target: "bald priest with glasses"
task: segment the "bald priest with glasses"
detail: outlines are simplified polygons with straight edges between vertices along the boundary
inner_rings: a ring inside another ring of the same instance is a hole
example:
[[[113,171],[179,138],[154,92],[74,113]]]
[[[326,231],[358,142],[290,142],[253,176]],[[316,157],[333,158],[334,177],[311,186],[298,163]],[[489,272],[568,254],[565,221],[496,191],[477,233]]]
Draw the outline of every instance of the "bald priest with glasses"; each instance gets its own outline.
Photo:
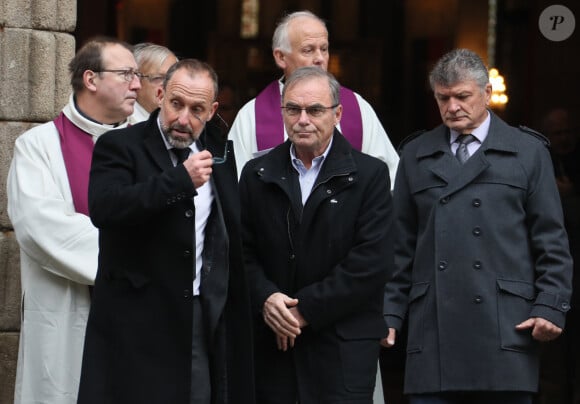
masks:
[[[116,133],[105,134],[95,145],[89,187],[90,218],[99,229],[99,263],[86,334],[78,403],[83,404],[177,403],[198,404],[252,404],[254,400],[249,298],[242,263],[237,175],[232,150],[224,148],[227,143],[216,121],[218,80],[215,71],[207,64],[194,59],[183,59],[169,68],[159,99],[160,108],[152,113],[148,120]]]
[[[387,163],[357,151],[336,128],[342,116],[343,108],[339,100],[340,85],[331,74],[315,66],[297,68],[286,80],[282,95],[282,113],[288,140],[264,155],[249,161],[243,169],[240,182],[244,256],[252,300],[257,402],[264,404],[372,403],[382,333],[387,330],[383,317],[383,290],[389,271],[393,270],[390,179]]]

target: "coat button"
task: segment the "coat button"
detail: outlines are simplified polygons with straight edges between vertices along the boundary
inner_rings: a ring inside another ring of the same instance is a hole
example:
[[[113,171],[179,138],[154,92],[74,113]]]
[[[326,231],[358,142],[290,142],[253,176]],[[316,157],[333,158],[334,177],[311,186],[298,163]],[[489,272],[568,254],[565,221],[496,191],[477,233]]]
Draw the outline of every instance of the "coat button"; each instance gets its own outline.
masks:
[[[448,203],[450,198],[448,197],[444,197],[440,199],[440,203],[442,204],[446,204]]]
[[[328,189],[327,189],[326,193],[330,195],[331,193],[332,195],[332,190]]]
[[[185,298],[189,298],[190,296],[190,291],[187,289],[186,288],[183,292],[183,297]]]
[[[289,260],[294,260],[295,258],[295,254],[290,254],[289,258],[291,259]]]
[[[473,206],[476,207],[480,207],[481,205],[481,200],[479,199],[474,199],[472,203]]]
[[[561,305],[561,309],[565,311],[569,310],[570,308],[570,306],[568,302],[562,302]]]
[[[483,302],[483,298],[480,296],[475,296],[474,301],[477,304],[479,304]]]
[[[183,253],[183,257],[185,257],[186,258],[191,256],[192,254],[193,253],[189,250],[185,250]]]
[[[480,227],[475,227],[472,232],[473,235],[476,236],[480,236],[482,232]]]
[[[186,218],[190,218],[193,217],[194,214],[192,210],[188,209],[190,210],[186,210],[185,215]]]
[[[478,270],[482,269],[482,263],[479,261],[475,261],[473,264],[473,268],[477,270]]]
[[[442,271],[446,269],[448,265],[447,261],[443,260],[439,262],[438,267],[439,270]]]

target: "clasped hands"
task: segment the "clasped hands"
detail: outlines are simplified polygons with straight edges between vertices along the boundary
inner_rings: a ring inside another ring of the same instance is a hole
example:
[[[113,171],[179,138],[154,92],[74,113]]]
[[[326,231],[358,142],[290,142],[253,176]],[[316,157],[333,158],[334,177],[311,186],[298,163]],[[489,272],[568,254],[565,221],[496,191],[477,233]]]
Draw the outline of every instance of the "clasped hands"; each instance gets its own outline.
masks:
[[[292,298],[280,292],[276,292],[269,296],[264,303],[263,308],[263,317],[265,322],[272,330],[275,334],[278,349],[284,351],[293,347],[296,339],[301,333],[301,328],[305,327],[307,323],[297,308],[298,303],[298,299]]]

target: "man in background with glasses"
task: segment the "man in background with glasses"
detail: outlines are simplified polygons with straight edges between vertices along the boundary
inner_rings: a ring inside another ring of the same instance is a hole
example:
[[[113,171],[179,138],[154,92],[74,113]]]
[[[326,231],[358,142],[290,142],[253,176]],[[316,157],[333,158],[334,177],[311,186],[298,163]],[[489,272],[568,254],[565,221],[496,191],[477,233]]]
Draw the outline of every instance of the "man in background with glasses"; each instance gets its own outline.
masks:
[[[140,84],[136,63],[129,45],[116,39],[100,37],[90,40],[77,53],[69,64],[73,92],[68,103],[55,120],[33,128],[21,135],[16,142],[7,182],[8,211],[20,248],[22,287],[22,318],[14,402],[18,404],[44,402],[59,404],[76,403],[80,374],[82,350],[90,303],[89,286],[93,284],[97,272],[98,232],[89,219],[87,196],[90,164],[94,143],[104,132],[128,126]]]
[[[339,96],[340,85],[329,72],[310,66],[296,69],[286,80],[282,97],[282,114],[289,139],[265,155],[252,160],[244,167],[240,182],[244,256],[253,306],[257,403],[264,404],[372,403],[381,338],[387,330],[382,314],[384,285],[393,266],[391,219],[391,199],[388,167],[384,162],[355,150],[336,128],[344,113]]]
[[[167,71],[177,60],[173,52],[164,46],[146,42],[134,45],[134,56],[141,74],[141,88],[137,93],[137,100],[132,118],[137,122],[139,122],[147,120],[151,112],[158,108],[158,94],[161,90]]]
[[[283,77],[271,83],[254,99],[245,104],[239,112],[230,130],[230,137],[233,141],[236,154],[237,167],[240,172],[247,161],[268,151],[284,141],[287,137],[278,106],[285,79],[298,67],[315,66],[324,70],[328,70],[329,52],[328,32],[324,21],[309,11],[298,11],[290,14],[283,18],[277,26],[274,33],[272,43],[273,56],[277,66],[283,70]],[[338,128],[355,149],[379,158],[389,165],[391,184],[393,184],[399,158],[376,114],[368,102],[358,94],[342,86],[340,96],[343,109],[343,115]]]
[[[253,404],[254,398],[249,296],[242,263],[238,192],[234,158],[226,158],[223,135],[210,120],[216,115],[218,85],[216,72],[207,64],[194,59],[183,59],[168,70],[162,90],[158,96],[160,108],[154,111],[146,122],[101,137],[94,149],[89,190],[90,218],[99,229],[99,265],[86,334],[78,404],[177,403],[204,404]]]

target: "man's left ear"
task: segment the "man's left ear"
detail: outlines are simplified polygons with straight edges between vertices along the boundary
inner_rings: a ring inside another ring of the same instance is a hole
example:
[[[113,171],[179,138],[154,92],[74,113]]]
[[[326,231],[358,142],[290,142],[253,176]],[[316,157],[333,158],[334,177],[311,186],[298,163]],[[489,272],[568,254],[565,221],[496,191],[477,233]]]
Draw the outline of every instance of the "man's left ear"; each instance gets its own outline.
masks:
[[[342,116],[343,107],[340,103],[336,108],[335,115],[335,126],[339,124]]]
[[[209,120],[211,120],[216,112],[218,108],[219,104],[217,101],[214,101],[212,104],[211,110],[209,118]]]
[[[485,91],[486,105],[489,105],[490,103],[492,92],[493,91],[492,84],[490,83],[488,83],[485,88],[484,93]]]
[[[96,73],[90,70],[85,70],[82,77],[83,77],[83,82],[86,88],[90,91],[96,91],[97,87],[96,86],[96,80],[98,73]]]
[[[163,87],[159,87],[157,90],[156,95],[157,105],[160,106],[161,106],[163,100],[164,94],[164,92]]]

